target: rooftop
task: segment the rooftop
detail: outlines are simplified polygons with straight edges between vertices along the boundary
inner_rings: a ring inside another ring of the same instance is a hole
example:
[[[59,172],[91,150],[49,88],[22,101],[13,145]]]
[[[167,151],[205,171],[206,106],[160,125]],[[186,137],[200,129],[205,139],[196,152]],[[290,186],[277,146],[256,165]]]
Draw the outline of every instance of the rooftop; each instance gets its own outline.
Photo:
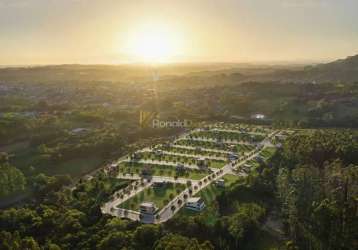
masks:
[[[155,207],[155,204],[152,202],[144,202],[139,205],[142,207]]]
[[[188,198],[187,201],[187,202],[191,203],[195,203],[200,201],[201,199],[201,197],[190,197],[192,198]]]

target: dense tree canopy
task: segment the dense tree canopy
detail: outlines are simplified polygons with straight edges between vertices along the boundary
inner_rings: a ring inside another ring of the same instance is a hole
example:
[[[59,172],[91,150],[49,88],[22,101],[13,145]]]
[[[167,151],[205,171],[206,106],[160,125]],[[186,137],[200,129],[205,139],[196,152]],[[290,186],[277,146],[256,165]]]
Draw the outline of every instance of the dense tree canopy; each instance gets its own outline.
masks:
[[[3,196],[10,194],[16,191],[19,191],[24,190],[26,184],[26,180],[22,172],[13,166],[8,163],[8,161],[7,156],[3,154],[4,155],[0,155],[0,197]]]
[[[357,247],[356,232],[358,228],[357,219],[357,208],[358,182],[357,135],[346,131],[316,131],[309,134],[298,134],[289,139],[284,147],[278,164],[282,166],[279,170],[276,180],[278,197],[282,203],[282,211],[287,223],[287,229],[290,236],[301,249],[353,249]]]

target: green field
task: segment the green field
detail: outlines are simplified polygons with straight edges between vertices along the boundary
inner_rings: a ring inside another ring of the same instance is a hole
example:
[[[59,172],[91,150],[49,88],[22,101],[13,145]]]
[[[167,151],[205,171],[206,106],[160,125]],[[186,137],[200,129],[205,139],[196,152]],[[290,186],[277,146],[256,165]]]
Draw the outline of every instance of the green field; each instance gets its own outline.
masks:
[[[164,187],[161,187],[157,188],[151,187],[147,188],[133,197],[121,204],[120,207],[122,208],[134,210],[136,211],[139,210],[139,207],[142,202],[154,202],[154,203],[159,210],[163,207],[178,194],[184,190],[185,189],[185,185],[181,184],[166,183]]]

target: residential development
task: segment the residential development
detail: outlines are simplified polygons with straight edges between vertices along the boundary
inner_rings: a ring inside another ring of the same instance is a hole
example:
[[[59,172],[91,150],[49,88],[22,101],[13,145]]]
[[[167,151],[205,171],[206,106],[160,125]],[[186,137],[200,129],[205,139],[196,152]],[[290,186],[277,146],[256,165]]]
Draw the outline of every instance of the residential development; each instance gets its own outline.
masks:
[[[276,130],[271,127],[220,123],[221,124],[208,125],[190,130],[171,141],[164,144],[156,145],[136,151],[122,158],[106,167],[106,172],[117,178],[131,180],[132,184],[114,194],[111,200],[104,204],[101,209],[103,213],[132,220],[157,224],[167,221],[183,208],[199,212],[206,208],[205,200],[200,196],[200,192],[210,185],[215,185],[220,188],[225,188],[225,177],[230,176],[237,178],[244,178],[258,164],[271,156],[289,132]]]

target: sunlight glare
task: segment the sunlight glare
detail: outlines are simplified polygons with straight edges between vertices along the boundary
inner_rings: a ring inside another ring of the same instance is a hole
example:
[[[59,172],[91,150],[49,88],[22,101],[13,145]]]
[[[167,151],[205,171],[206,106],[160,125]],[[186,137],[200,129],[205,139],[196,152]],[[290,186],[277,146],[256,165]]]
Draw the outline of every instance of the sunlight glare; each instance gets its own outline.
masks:
[[[157,25],[157,26],[144,27],[140,29],[135,30],[129,35],[128,40],[128,44],[126,50],[127,53],[137,60],[147,63],[162,63],[169,62],[173,57],[177,55],[179,51],[179,39],[177,35],[172,31],[166,27],[161,26]]]

